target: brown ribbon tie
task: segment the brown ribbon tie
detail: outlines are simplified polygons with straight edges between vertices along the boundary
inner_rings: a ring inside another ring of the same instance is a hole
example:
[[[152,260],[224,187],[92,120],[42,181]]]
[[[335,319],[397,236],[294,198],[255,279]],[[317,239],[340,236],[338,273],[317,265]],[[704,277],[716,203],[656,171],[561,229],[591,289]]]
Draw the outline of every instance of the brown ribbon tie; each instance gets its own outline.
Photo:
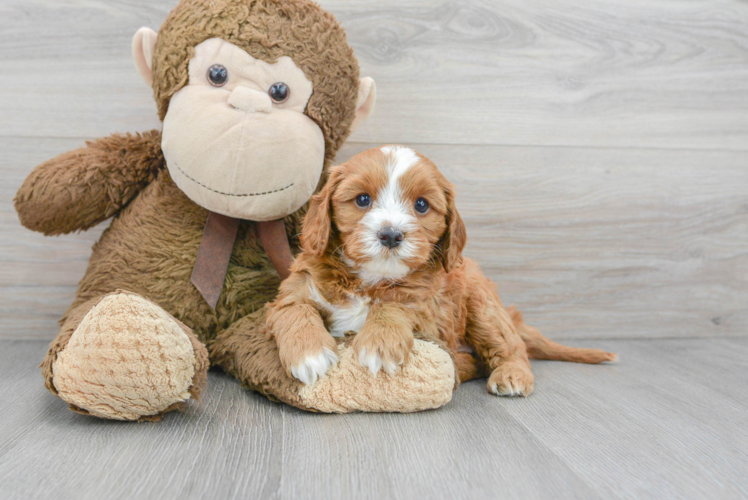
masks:
[[[230,217],[209,211],[191,278],[191,281],[211,308],[215,309],[223,288],[228,266],[237,235],[240,219]],[[280,219],[266,222],[256,222],[259,240],[282,280],[289,276],[293,258],[285,229],[284,221]]]

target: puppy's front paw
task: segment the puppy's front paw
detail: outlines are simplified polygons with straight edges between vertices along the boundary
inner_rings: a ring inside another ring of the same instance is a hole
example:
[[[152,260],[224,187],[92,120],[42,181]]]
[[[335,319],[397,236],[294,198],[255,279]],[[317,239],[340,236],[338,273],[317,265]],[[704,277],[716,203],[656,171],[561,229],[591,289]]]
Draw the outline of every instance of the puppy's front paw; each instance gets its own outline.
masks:
[[[488,380],[487,385],[489,392],[498,396],[529,396],[532,392],[534,388],[534,376],[528,367],[517,363],[507,362],[495,369],[491,374]]]
[[[367,348],[362,348],[358,354],[359,365],[368,368],[373,375],[375,375],[383,368],[388,374],[394,374],[398,367],[403,364],[404,360],[394,361],[384,361],[381,356],[377,351],[372,352],[368,352]]]
[[[351,344],[361,365],[368,368],[374,376],[382,369],[393,375],[400,365],[404,364],[413,346],[414,339],[411,331],[390,328],[378,330],[370,328],[368,329],[362,328],[358,335],[354,338]]]
[[[328,369],[337,363],[339,359],[337,354],[328,348],[324,348],[321,352],[316,355],[308,355],[300,364],[290,366],[291,373],[294,377],[307,385],[313,384],[328,371]]]
[[[277,339],[278,351],[281,363],[287,373],[307,385],[315,383],[319,377],[323,376],[331,366],[335,365],[338,361],[337,344],[333,337],[326,330],[308,329],[301,329],[300,331],[290,332]]]

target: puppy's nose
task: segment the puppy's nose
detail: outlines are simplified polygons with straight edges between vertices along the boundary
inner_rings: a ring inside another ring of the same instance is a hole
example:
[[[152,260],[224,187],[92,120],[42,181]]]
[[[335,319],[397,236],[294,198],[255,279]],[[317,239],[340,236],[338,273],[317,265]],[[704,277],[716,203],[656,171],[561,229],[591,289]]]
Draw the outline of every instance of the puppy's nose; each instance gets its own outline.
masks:
[[[272,103],[268,94],[242,86],[238,86],[229,94],[228,102],[231,106],[237,109],[252,113],[255,112],[262,112],[269,113],[272,109]]]
[[[403,239],[403,233],[398,229],[388,226],[382,228],[378,233],[378,237],[381,244],[391,249],[399,246]]]

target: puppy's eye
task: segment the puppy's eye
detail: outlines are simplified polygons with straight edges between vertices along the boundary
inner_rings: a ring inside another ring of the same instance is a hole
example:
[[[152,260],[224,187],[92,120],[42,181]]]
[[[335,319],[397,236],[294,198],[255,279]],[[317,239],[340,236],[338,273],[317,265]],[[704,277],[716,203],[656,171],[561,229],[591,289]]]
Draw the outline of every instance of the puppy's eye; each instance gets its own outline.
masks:
[[[430,207],[428,202],[423,198],[418,198],[415,203],[415,210],[419,213],[424,214],[428,211],[429,207]]]
[[[275,83],[269,88],[268,93],[271,99],[276,103],[280,103],[284,102],[289,98],[290,94],[290,90],[286,84],[282,82]]]
[[[355,198],[355,202],[359,207],[364,208],[365,208],[371,205],[371,198],[369,194],[364,193],[359,195]]]
[[[224,86],[228,80],[228,71],[226,67],[222,65],[218,64],[213,64],[208,70],[207,76],[209,81],[213,86],[220,87]]]

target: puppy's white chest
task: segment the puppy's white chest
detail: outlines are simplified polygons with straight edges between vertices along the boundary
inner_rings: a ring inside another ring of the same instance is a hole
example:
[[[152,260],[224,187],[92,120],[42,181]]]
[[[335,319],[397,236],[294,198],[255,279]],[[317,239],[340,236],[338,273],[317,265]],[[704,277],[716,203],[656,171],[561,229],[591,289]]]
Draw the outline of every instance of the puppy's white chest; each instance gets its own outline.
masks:
[[[339,304],[332,304],[325,300],[314,287],[311,287],[311,294],[315,302],[324,310],[330,314],[330,324],[329,329],[332,336],[337,337],[344,337],[345,332],[350,331],[358,332],[365,322],[370,309],[371,298],[367,297],[355,295],[350,295],[346,302]]]
[[[367,297],[352,296],[344,305],[331,305],[331,318],[330,333],[336,337],[343,337],[346,331],[353,331],[358,332],[365,322],[369,312],[370,306],[370,299]]]

